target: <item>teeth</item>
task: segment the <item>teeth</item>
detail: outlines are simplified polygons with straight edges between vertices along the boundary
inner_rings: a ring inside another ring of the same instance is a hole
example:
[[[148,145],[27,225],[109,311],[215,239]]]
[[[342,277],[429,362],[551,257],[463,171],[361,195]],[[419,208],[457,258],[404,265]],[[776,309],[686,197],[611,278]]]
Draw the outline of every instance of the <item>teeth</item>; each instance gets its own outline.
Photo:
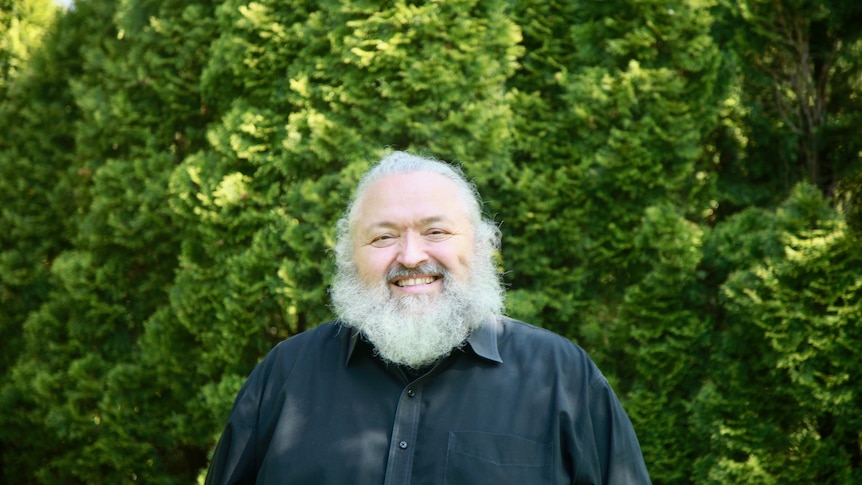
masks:
[[[423,277],[421,278],[411,278],[402,280],[397,282],[396,284],[401,287],[413,286],[420,285],[429,284],[434,281],[434,277]]]

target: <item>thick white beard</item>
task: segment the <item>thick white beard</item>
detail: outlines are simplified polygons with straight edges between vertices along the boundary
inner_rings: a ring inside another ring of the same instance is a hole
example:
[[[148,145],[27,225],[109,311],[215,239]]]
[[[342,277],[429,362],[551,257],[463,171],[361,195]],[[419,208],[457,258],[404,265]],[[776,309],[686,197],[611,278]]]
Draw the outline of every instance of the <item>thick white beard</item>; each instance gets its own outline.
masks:
[[[378,355],[385,361],[414,368],[420,368],[428,365],[463,345],[469,336],[487,317],[501,313],[504,293],[491,256],[481,259],[471,270],[468,283],[457,282],[443,267],[443,291],[439,294],[392,297],[386,281],[372,287],[363,284],[352,262],[341,262],[331,291],[334,309],[339,318],[348,326],[358,329],[374,346]]]

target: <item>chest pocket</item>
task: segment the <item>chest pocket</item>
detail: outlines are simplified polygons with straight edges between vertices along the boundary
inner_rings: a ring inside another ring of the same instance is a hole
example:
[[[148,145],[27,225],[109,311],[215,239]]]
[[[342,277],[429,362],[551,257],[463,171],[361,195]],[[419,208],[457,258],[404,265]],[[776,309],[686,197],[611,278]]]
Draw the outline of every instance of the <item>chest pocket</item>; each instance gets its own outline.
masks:
[[[445,481],[445,485],[484,484],[533,484],[551,483],[551,445],[524,439],[516,436],[470,431],[472,432],[449,432]]]

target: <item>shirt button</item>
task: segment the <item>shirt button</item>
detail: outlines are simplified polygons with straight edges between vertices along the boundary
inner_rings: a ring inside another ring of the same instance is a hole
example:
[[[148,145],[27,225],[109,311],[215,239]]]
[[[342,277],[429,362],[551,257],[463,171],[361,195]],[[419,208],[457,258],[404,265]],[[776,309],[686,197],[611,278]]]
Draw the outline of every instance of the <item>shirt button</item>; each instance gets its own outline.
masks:
[[[400,441],[398,446],[402,449],[406,449],[408,447],[408,443],[405,441]]]
[[[408,389],[407,392],[408,397],[414,397],[416,393],[415,392],[413,389]]]

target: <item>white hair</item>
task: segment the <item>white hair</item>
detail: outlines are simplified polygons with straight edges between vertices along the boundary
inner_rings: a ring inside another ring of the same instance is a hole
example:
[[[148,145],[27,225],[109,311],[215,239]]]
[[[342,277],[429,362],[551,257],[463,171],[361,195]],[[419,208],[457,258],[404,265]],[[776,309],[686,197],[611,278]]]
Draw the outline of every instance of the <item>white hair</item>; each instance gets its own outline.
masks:
[[[409,174],[419,172],[428,172],[441,175],[454,182],[464,202],[467,215],[472,224],[478,247],[492,251],[499,249],[501,236],[498,226],[492,221],[482,217],[482,201],[475,184],[468,180],[460,168],[445,162],[400,151],[395,151],[384,157],[360,179],[352,200],[344,214],[337,223],[335,248],[336,264],[353,260],[353,245],[352,234],[357,218],[357,207],[371,185],[388,176],[398,174]]]

